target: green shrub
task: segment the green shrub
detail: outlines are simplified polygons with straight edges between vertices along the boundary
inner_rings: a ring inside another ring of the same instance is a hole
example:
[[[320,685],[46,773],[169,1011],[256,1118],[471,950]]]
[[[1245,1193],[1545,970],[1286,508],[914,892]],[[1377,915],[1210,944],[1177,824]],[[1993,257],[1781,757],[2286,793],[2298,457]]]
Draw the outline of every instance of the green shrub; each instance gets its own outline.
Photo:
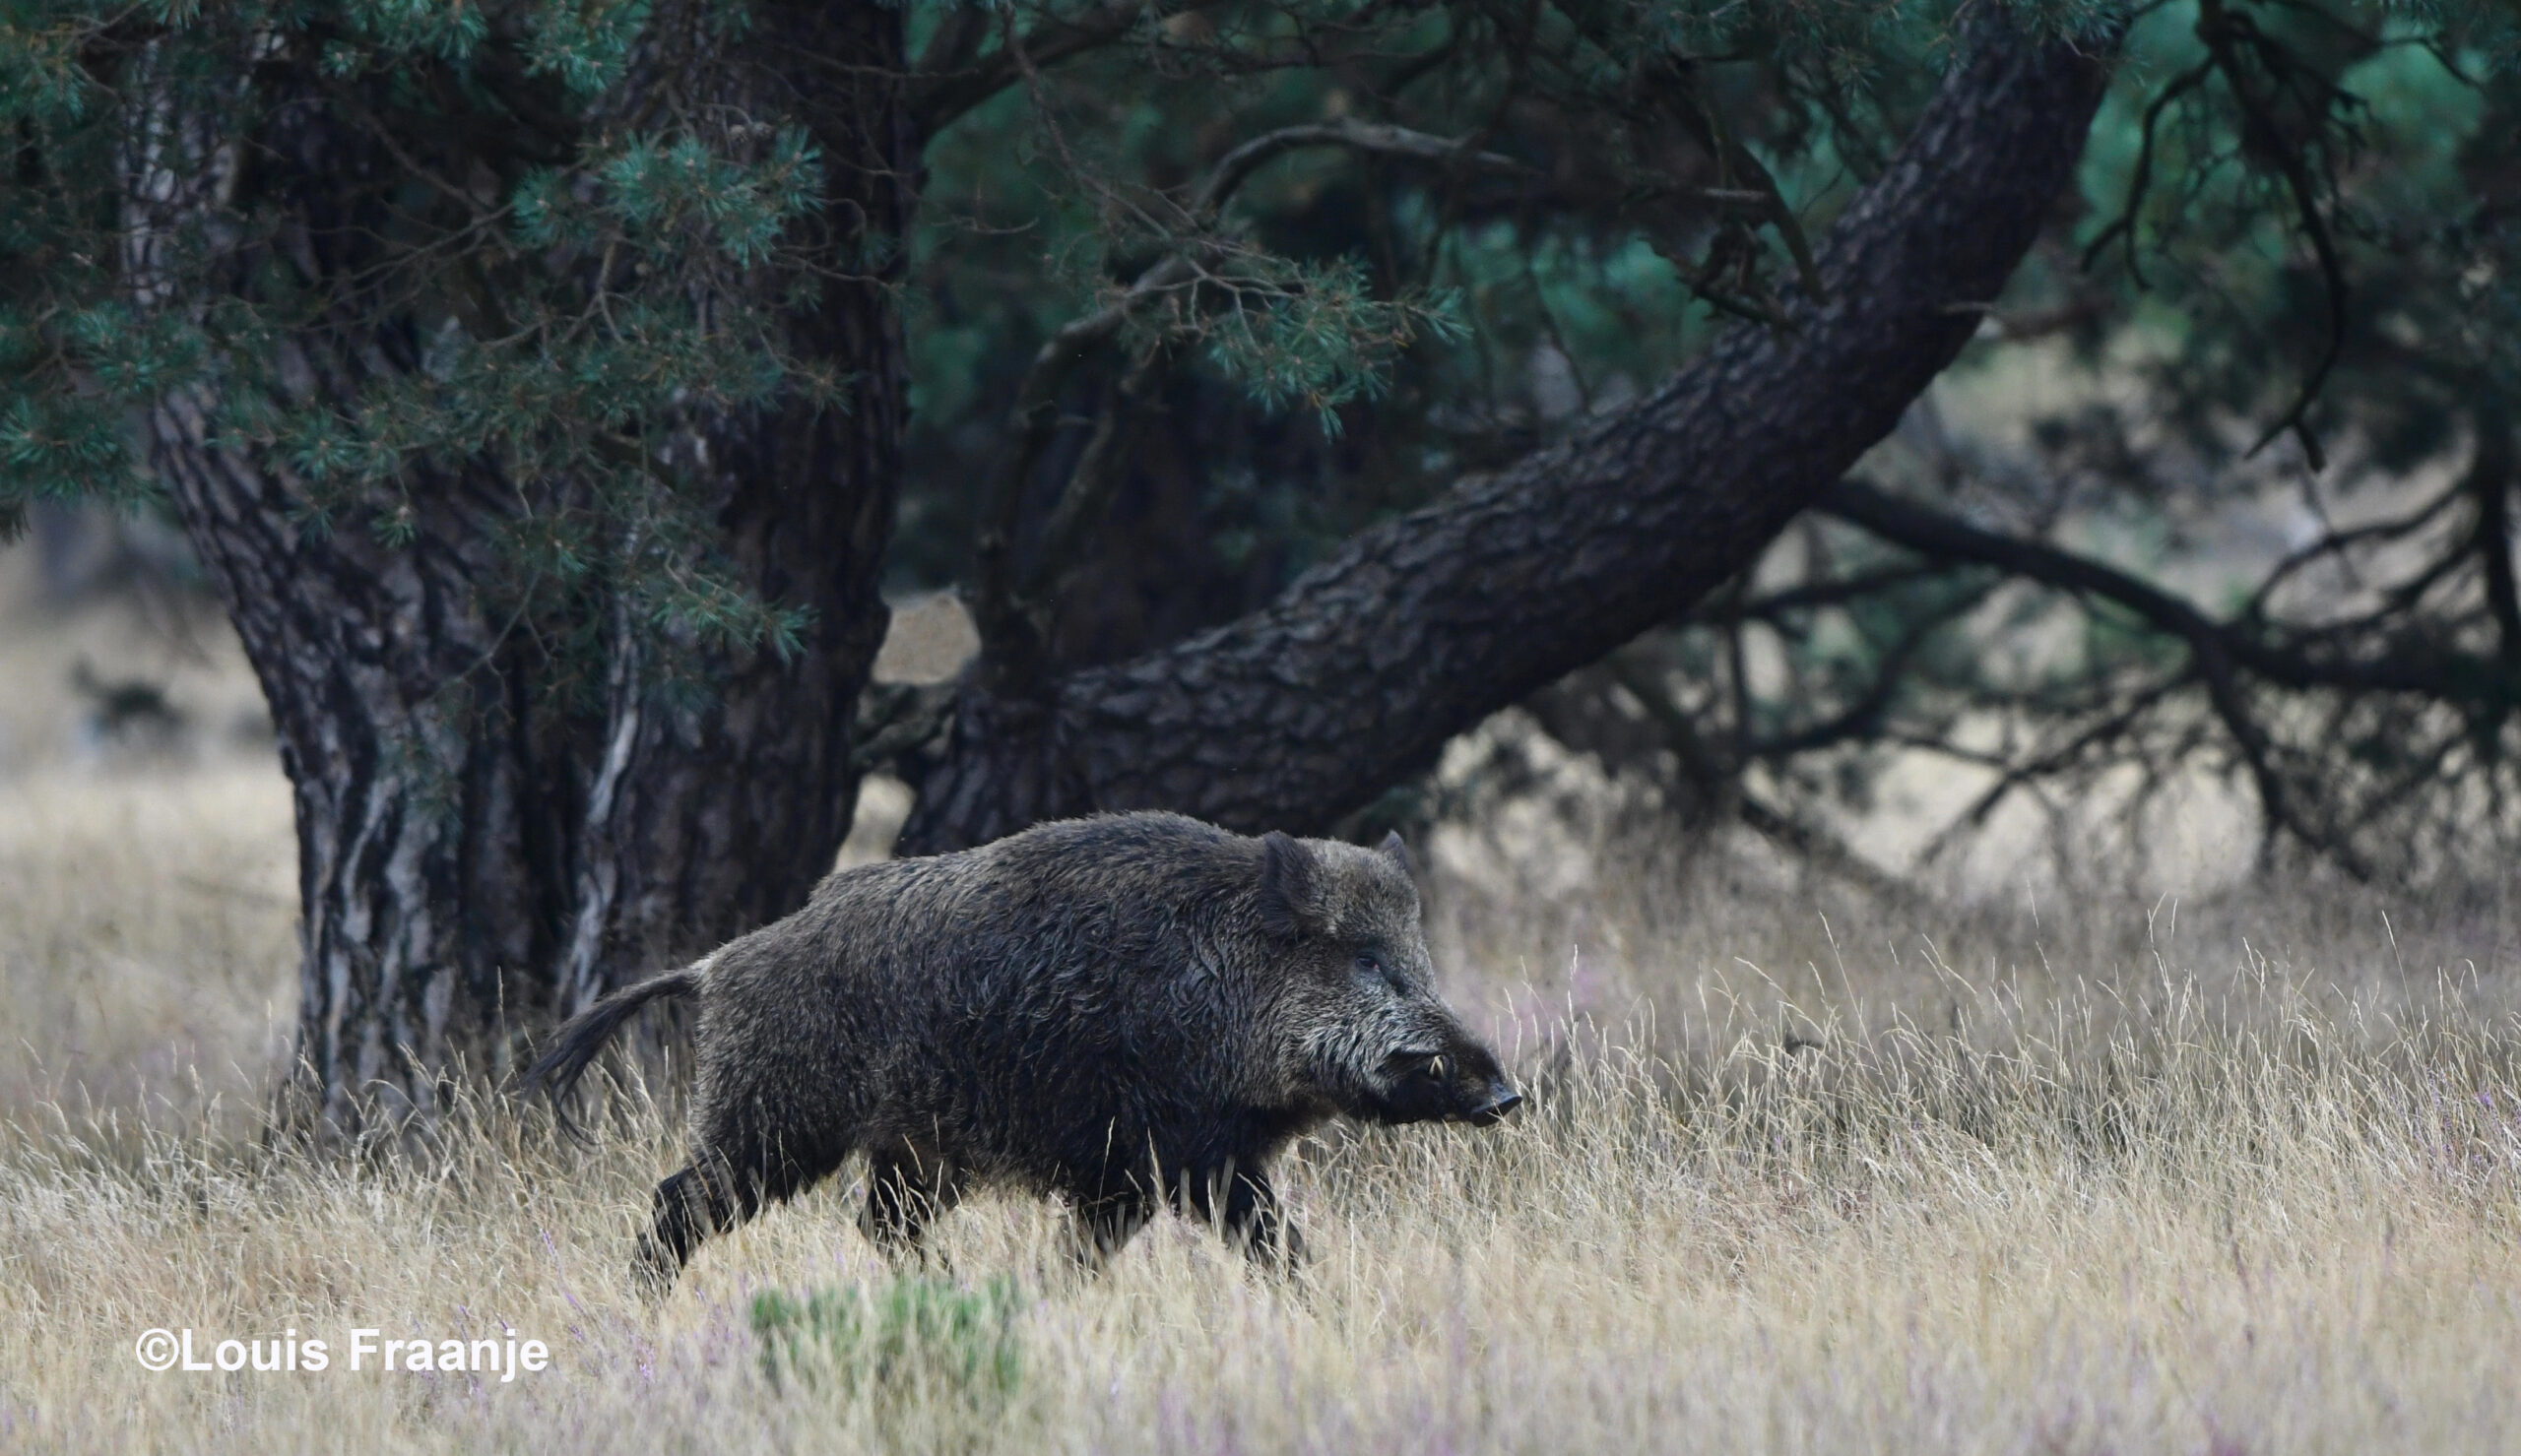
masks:
[[[909,1277],[873,1291],[852,1287],[798,1296],[767,1290],[754,1298],[751,1317],[765,1374],[776,1384],[796,1383],[888,1404],[958,1405],[987,1415],[1001,1411],[1019,1383],[1022,1359],[1012,1320],[1020,1302],[1010,1280],[998,1277],[976,1291],[937,1278]]]

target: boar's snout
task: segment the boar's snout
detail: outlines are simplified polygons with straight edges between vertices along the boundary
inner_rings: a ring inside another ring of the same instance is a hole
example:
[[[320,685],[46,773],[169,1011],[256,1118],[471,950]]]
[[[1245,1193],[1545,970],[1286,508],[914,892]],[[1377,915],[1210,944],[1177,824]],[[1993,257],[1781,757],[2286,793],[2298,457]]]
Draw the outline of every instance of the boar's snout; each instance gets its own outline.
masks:
[[[1490,1086],[1486,1102],[1466,1114],[1464,1120],[1478,1126],[1493,1125],[1514,1113],[1522,1104],[1524,1100],[1521,1094],[1500,1076]]]

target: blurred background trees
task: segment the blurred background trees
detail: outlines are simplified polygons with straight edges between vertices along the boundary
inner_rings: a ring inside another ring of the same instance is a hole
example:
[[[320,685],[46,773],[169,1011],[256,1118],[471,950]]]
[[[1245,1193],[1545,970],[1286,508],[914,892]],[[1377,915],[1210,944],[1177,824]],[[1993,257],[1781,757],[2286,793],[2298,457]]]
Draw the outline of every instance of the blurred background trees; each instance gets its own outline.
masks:
[[[1544,3],[575,0],[127,5],[0,2],[0,102],[14,145],[0,230],[0,524],[46,502],[96,500],[179,521],[256,663],[298,800],[305,950],[300,1053],[322,1111],[352,1121],[361,1087],[424,1108],[444,1076],[615,982],[785,912],[828,865],[871,770],[912,786],[905,849],[950,848],[1055,813],[1164,803],[1254,829],[1419,826],[1571,753],[1598,764],[1627,814],[1748,833],[1875,884],[1950,860],[2013,804],[2036,805],[2069,855],[2202,784],[2230,786],[2274,868],[2419,879],[2511,848],[2521,639],[2510,545],[2517,101],[2510,24],[2481,9],[2355,4]],[[961,592],[983,651],[953,683],[868,686],[889,593]],[[1902,859],[1867,858],[1843,833],[1920,756],[1967,776],[1970,795]],[[1510,704],[1444,773],[1437,752]]]

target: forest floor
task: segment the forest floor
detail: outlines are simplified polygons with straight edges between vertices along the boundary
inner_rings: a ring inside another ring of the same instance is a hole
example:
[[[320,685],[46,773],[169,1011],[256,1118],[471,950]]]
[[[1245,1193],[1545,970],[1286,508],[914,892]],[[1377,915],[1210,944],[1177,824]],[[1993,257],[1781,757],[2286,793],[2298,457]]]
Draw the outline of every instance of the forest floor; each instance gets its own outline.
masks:
[[[290,799],[219,641],[150,669],[182,689],[195,729],[178,744],[95,742],[60,684],[78,652],[134,651],[109,621],[0,644],[0,1450],[739,1451],[2315,1451],[2521,1449],[2521,907],[2502,884],[2395,897],[2317,887],[2043,891],[1886,903],[1717,848],[1691,853],[1613,832],[1454,827],[1433,846],[1433,933],[1448,991],[1528,1086],[1530,1113],[1496,1129],[1333,1130],[1299,1147],[1283,1181],[1314,1259],[1294,1283],[1248,1274],[1206,1230],[1162,1220],[1090,1283],[1061,1272],[1057,1211],[1028,1200],[981,1196],[939,1225],[942,1264],[924,1273],[891,1268],[858,1234],[850,1174],[707,1248],[670,1298],[645,1302],[624,1276],[654,1178],[679,1163],[667,1112],[634,1092],[589,1149],[556,1142],[542,1111],[484,1096],[435,1136],[354,1161],[314,1161],[257,1137],[262,1099],[287,1049],[294,985]],[[165,1329],[215,1366],[223,1340],[298,1346],[298,1370],[144,1368],[144,1336]],[[382,1370],[382,1342],[424,1339],[495,1344],[499,1370]],[[543,1342],[547,1367],[504,1378],[509,1340]]]

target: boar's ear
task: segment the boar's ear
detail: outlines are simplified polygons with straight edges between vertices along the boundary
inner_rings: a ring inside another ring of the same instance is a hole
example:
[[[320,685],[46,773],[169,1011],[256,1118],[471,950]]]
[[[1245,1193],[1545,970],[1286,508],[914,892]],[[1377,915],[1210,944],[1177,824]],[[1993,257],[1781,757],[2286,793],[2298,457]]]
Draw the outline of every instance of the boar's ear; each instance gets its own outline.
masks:
[[[1274,938],[1287,942],[1301,938],[1311,926],[1315,912],[1319,868],[1313,854],[1296,839],[1275,830],[1262,837],[1262,863],[1257,908],[1263,930]]]
[[[1380,853],[1392,861],[1404,874],[1414,877],[1414,867],[1404,842],[1397,830],[1389,832],[1378,848]]]

